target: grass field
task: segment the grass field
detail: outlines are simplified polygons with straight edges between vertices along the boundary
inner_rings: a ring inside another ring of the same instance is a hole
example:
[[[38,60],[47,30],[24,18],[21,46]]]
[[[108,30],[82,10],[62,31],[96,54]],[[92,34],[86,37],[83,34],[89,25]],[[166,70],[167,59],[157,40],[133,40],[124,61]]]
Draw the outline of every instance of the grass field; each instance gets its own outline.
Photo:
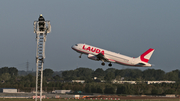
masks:
[[[128,99],[118,100],[121,101],[180,101],[180,99],[176,98],[178,99],[138,99],[132,100],[133,99]],[[14,98],[0,98],[0,101],[35,101],[35,99],[28,99]],[[77,100],[73,99],[75,100],[71,99],[43,99],[43,101],[93,101],[91,100],[85,100],[83,99],[79,100],[75,99]],[[97,101],[113,101],[111,100],[94,100]]]

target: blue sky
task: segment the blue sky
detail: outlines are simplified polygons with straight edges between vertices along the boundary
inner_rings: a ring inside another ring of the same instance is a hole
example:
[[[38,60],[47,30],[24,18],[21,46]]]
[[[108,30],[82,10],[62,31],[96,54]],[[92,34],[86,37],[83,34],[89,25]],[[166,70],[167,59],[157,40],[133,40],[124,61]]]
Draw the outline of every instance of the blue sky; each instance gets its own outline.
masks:
[[[86,55],[83,55],[81,59],[78,58],[79,54],[72,50],[71,46],[77,43],[84,43],[133,57],[137,57],[150,48],[154,48],[155,50],[149,62],[156,66],[150,68],[161,69],[167,72],[172,70],[179,69],[180,45],[180,18],[179,7],[180,1],[178,0],[52,0],[54,1],[46,0],[39,0],[37,1],[33,0],[27,1],[25,0],[9,1],[4,0],[0,2],[0,32],[1,30],[0,39],[0,67],[8,66],[9,67],[15,67],[21,70],[26,70],[26,62],[29,61],[29,70],[35,69],[35,60],[36,46],[35,33],[33,33],[33,22],[38,19],[39,15],[42,14],[46,20],[50,20],[52,28],[52,32],[48,34],[46,44],[46,56],[44,68],[49,68],[56,71],[75,69],[78,67],[85,67],[94,69],[101,68],[106,69],[110,67],[106,66],[101,66],[101,62],[89,60]],[[138,68],[136,67],[131,67],[113,64],[112,68],[120,69],[125,68]],[[139,68],[138,69],[144,70],[148,68]]]

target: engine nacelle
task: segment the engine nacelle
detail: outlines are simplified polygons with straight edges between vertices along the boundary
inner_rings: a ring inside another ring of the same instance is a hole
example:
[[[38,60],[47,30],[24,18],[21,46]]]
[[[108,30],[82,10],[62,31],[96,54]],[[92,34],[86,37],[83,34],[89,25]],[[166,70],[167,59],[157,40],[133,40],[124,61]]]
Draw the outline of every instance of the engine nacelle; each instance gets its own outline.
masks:
[[[96,56],[92,54],[88,54],[88,58],[94,60],[99,61],[99,60]]]

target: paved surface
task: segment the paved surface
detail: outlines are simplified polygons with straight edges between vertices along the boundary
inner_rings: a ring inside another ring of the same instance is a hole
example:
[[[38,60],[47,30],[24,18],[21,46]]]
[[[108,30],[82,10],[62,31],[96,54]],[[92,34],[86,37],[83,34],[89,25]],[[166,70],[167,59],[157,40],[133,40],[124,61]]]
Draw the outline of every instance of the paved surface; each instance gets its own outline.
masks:
[[[109,95],[103,95],[96,94],[92,95],[80,95],[80,97],[87,96],[89,96],[85,99],[113,99],[117,98],[116,99],[120,98],[121,99],[177,99],[177,97],[172,97],[156,96],[125,96]],[[35,93],[0,93],[0,98],[6,97],[10,97],[14,98],[17,97],[22,98],[20,97],[28,98],[32,98],[30,97],[35,96]],[[62,98],[74,98],[74,95],[58,94],[54,94],[44,93],[42,94],[49,98],[55,98],[56,95],[60,96]]]
[[[25,97],[25,98],[29,97],[29,98],[36,95],[34,94],[36,93],[0,93],[0,98],[7,97]],[[74,93],[73,95],[61,94],[56,94],[46,93],[41,94],[44,95],[47,97],[51,98],[55,98],[56,95],[60,96],[62,98],[74,98]],[[87,96],[95,96],[93,95],[80,95],[80,97]],[[78,94],[77,93],[77,95],[78,95]]]

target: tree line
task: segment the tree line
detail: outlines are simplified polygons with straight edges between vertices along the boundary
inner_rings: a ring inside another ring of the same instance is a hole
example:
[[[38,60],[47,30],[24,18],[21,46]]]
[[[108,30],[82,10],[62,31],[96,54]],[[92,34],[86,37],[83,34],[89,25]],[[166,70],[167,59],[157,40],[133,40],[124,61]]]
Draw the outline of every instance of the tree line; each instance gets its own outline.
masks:
[[[174,70],[166,73],[162,70],[149,69],[142,71],[138,69],[121,69],[109,68],[105,70],[101,68],[97,68],[96,70],[93,70],[89,68],[85,68],[81,67],[73,70],[69,70],[60,72],[57,72],[61,74],[54,74],[55,72],[51,69],[44,69],[43,74],[43,90],[49,92],[53,90],[67,89],[69,90],[70,89],[74,91],[82,91],[87,93],[91,93],[112,94],[138,94],[136,95],[145,94],[155,95],[168,94],[180,94],[180,89],[179,91],[180,85],[180,71],[178,70]],[[0,78],[1,82],[0,84],[0,88],[16,88],[20,91],[30,92],[31,91],[35,90],[35,75],[32,73],[27,74],[22,76],[18,74],[18,70],[14,67],[4,67],[0,68]],[[158,81],[160,80],[165,80],[176,81],[176,83],[174,84],[164,84],[166,83],[158,84],[151,84],[149,85],[139,81]],[[129,80],[137,81],[138,84],[127,84],[129,83],[121,84],[112,84],[111,81],[115,79],[118,80],[124,80],[131,81]],[[66,82],[70,80],[85,80],[85,83],[74,83]],[[107,82],[102,83],[99,81],[104,80]],[[97,79],[93,79],[93,77],[97,77]]]
[[[101,68],[97,68],[95,71],[91,69],[87,68],[78,68],[74,70],[64,71],[62,73],[62,78],[65,80],[77,79],[86,80],[86,82],[92,82],[92,77],[96,77],[101,80],[103,80],[110,81],[114,79],[118,80],[122,80],[135,81],[153,81],[166,80],[175,81],[179,82],[180,78],[180,71],[178,70],[174,70],[166,73],[162,70],[158,69],[158,70],[153,69],[149,69],[142,71],[138,69],[121,69],[109,68],[105,70],[104,70]]]

